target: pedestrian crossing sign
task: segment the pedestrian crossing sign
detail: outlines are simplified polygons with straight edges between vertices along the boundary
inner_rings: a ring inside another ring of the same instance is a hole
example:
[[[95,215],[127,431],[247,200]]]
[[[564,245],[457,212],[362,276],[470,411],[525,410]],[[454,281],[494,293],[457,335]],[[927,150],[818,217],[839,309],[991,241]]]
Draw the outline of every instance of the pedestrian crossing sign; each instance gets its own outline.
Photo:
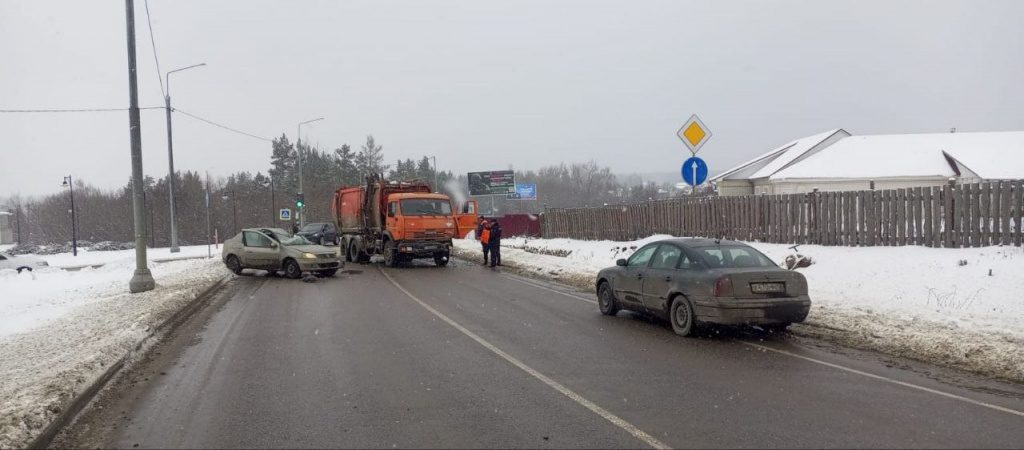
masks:
[[[292,216],[292,211],[289,209],[285,208],[280,210],[280,220],[282,220],[286,221],[291,220]]]

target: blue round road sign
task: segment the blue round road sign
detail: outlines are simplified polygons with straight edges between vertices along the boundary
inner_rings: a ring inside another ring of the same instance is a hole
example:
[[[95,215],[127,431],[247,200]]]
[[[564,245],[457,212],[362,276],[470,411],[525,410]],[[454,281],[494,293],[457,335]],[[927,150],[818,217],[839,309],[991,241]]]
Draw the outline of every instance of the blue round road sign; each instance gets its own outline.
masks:
[[[699,157],[689,157],[684,163],[681,170],[682,177],[686,183],[696,186],[705,182],[708,175],[708,168],[706,163]]]

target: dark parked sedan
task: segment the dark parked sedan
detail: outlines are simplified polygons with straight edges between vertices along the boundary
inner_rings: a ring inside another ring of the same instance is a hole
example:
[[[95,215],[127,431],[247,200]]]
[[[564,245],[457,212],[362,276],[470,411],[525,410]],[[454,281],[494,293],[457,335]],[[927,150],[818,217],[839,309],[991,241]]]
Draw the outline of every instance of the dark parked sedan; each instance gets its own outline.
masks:
[[[339,237],[335,225],[328,222],[322,222],[318,223],[310,223],[294,234],[301,236],[314,243],[321,245],[331,244],[335,245],[339,245]]]
[[[802,274],[782,269],[757,250],[741,242],[707,239],[668,239],[649,244],[639,249],[628,259],[619,259],[616,266],[602,270],[598,275],[596,283],[600,309],[603,314],[614,315],[621,309],[654,314],[670,321],[675,332],[683,336],[689,335],[706,323],[731,325],[750,324],[780,330],[792,323],[802,322],[808,314],[810,307],[807,282]]]

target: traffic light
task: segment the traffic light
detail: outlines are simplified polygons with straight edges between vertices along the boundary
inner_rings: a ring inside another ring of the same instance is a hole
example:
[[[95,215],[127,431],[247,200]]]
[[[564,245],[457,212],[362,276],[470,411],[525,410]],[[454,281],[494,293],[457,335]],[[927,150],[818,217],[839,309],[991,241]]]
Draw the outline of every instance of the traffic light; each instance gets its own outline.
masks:
[[[302,193],[298,193],[297,196],[296,202],[296,206],[301,209],[302,208],[304,208],[304,194]]]

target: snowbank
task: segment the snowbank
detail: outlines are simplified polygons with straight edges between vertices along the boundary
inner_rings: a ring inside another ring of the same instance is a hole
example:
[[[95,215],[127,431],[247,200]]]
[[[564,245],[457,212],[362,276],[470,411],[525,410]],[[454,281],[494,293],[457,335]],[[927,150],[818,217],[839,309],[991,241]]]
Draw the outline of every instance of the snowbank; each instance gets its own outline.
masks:
[[[801,253],[814,259],[815,264],[801,271],[808,279],[814,306],[807,323],[793,326],[794,333],[835,340],[847,345],[877,350],[1024,382],[1024,303],[1019,294],[1024,287],[1024,250],[1017,247],[993,247],[970,249],[935,249],[919,247],[828,247],[807,245],[800,248]],[[654,236],[642,240],[630,242],[531,239],[515,238],[503,240],[503,264],[593,291],[594,276],[600,269],[614,265],[616,259],[626,257],[642,245],[670,236]],[[779,263],[791,252],[786,244],[750,244]],[[458,254],[470,258],[480,258],[479,244],[474,241],[461,241],[456,244]]]
[[[127,284],[134,271],[133,258],[119,260],[112,255],[104,267],[71,272],[53,268],[18,274],[11,270],[0,271],[0,362],[0,438],[0,448],[24,447],[55,418],[66,405],[96,379],[111,365],[130,352],[147,337],[152,329],[228,274],[219,259],[198,259],[149,264],[158,285],[154,291],[133,295],[127,293]]]
[[[73,268],[103,264],[121,261],[129,261],[134,262],[135,250],[103,251],[92,251],[85,249],[79,249],[77,257],[70,252],[53,255],[33,255],[48,262],[51,267],[68,268]],[[196,246],[182,246],[179,253],[170,253],[170,248],[152,248],[147,250],[147,261],[159,261],[205,257],[208,255],[206,244]],[[221,254],[221,250],[211,247],[212,256],[217,257]]]

